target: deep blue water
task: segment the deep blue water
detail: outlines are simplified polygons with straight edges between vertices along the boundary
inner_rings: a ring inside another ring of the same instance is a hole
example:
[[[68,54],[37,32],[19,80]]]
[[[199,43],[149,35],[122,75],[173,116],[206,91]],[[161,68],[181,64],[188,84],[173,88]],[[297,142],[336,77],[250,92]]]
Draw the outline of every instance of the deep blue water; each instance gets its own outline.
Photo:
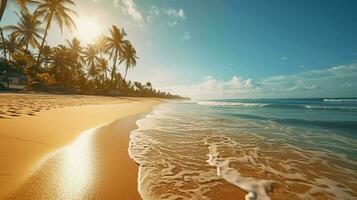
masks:
[[[222,100],[200,101],[197,104],[216,107],[214,108],[223,114],[230,115],[242,118],[258,120],[271,120],[283,124],[299,126],[303,126],[318,127],[326,129],[331,129],[343,132],[351,137],[357,138],[357,98],[312,98],[308,99],[302,98],[297,98],[295,99],[236,99]]]

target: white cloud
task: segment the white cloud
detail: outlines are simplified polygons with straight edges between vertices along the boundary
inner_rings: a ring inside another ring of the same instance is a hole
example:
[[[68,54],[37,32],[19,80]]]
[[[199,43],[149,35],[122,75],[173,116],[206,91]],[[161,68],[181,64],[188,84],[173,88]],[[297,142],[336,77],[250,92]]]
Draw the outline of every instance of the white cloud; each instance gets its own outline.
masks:
[[[171,91],[169,92],[180,94],[184,96],[188,96],[194,98],[202,99],[219,98],[233,98],[237,96],[245,96],[252,91],[259,90],[259,87],[255,87],[251,79],[244,79],[238,76],[233,76],[231,80],[227,81],[218,80],[210,76],[206,76],[201,83],[188,85],[184,86],[175,86],[168,88],[164,88],[164,90]]]
[[[170,8],[166,10],[166,13],[167,15],[175,18],[184,19],[186,18],[186,15],[184,11],[182,10],[184,9],[176,9]]]
[[[159,8],[155,6],[151,6],[146,17],[146,21],[149,22],[153,22],[155,18],[158,18],[159,16],[163,16],[161,19],[165,21],[164,24],[165,24],[169,27],[174,27],[179,24],[179,22],[184,20],[186,19],[186,15],[183,9],[178,9],[170,8],[164,9],[166,8]]]
[[[115,7],[118,7],[120,2],[121,2],[121,8],[123,12],[131,16],[133,20],[139,23],[140,25],[143,21],[143,18],[141,13],[138,11],[135,3],[134,0],[114,0],[114,2],[113,2]]]
[[[289,88],[284,89],[284,91],[289,92],[297,91],[306,90],[313,90],[317,89],[317,86],[315,85],[305,85],[301,83],[297,83],[297,84]]]
[[[201,99],[226,98],[248,98],[271,97],[338,97],[357,96],[357,89],[353,86],[357,86],[357,64],[353,64],[349,65],[343,65],[317,70],[308,71],[300,73],[288,75],[280,75],[268,77],[259,81],[254,81],[251,79],[245,79],[239,76],[233,76],[229,81],[219,80],[211,76],[205,77],[200,83],[188,85],[183,85],[166,88],[167,91],[185,96]]]
[[[151,6],[149,12],[147,13],[150,13],[146,16],[146,20],[149,22],[150,22],[154,19],[153,18],[160,16],[161,14],[160,10],[155,6]]]

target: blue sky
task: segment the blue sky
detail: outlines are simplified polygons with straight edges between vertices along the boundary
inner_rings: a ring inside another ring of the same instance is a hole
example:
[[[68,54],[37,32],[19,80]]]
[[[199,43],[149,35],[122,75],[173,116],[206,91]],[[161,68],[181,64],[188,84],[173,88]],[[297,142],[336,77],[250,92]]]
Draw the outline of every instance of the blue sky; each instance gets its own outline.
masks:
[[[100,29],[106,32],[111,23],[124,28],[137,49],[140,58],[137,67],[128,74],[129,80],[150,81],[158,88],[196,98],[238,98],[281,97],[338,97],[357,96],[357,1],[351,0],[329,1],[318,1],[298,0],[294,1],[274,0],[261,1],[257,0],[209,0],[201,1],[179,0],[77,0],[76,10],[81,18],[93,18],[100,25]],[[65,31],[63,37],[57,28],[52,27],[48,43],[55,45],[75,35],[83,39],[83,29],[80,34]],[[13,12],[16,7],[12,5],[6,12],[1,25],[13,24],[17,19]]]

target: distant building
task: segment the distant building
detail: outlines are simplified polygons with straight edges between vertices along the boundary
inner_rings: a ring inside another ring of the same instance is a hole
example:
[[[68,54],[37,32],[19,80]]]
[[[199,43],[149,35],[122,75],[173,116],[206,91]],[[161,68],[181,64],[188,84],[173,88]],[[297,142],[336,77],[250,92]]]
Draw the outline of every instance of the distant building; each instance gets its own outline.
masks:
[[[26,79],[23,75],[19,74],[11,73],[8,75],[7,76],[6,72],[2,72],[4,73],[0,73],[0,84],[7,88],[11,90],[23,90],[25,87],[26,83]]]

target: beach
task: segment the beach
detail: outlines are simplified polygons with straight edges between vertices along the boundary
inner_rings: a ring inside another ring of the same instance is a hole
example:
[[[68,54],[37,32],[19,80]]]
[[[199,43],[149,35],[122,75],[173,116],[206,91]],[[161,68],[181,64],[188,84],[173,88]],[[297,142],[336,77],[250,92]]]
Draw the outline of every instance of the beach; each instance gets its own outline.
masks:
[[[0,94],[0,139],[0,199],[48,199],[58,198],[71,199],[94,198],[107,199],[119,197],[123,199],[140,199],[137,189],[137,164],[129,158],[128,153],[129,134],[136,127],[135,122],[146,113],[150,111],[154,106],[159,104],[161,100],[148,98],[122,98],[91,96],[68,95],[30,94],[6,94]]]
[[[1,94],[0,145],[0,199],[131,199],[159,200],[172,199],[214,200],[247,199],[261,200],[278,199],[357,199],[356,171],[357,161],[356,154],[357,150],[355,133],[357,101],[353,99],[276,99],[197,101],[192,100],[176,101],[166,101],[150,98],[119,98],[94,96],[35,94]]]

